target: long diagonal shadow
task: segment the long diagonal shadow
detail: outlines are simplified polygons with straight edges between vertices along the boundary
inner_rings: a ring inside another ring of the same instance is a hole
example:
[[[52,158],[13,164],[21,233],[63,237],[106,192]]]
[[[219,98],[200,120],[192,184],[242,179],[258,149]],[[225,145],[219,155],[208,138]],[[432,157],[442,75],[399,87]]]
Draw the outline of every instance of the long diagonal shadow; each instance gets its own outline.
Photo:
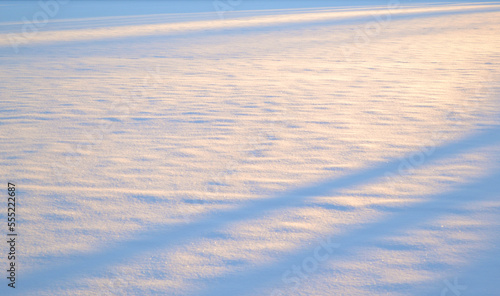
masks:
[[[41,43],[37,42],[33,43],[21,44],[20,48],[26,49],[35,46],[37,50],[41,48],[50,48],[54,46],[60,47],[68,44],[73,46],[77,46],[87,44],[90,40],[94,45],[106,44],[130,38],[134,38],[136,43],[144,42],[153,36],[159,37],[163,39],[168,36],[207,36],[207,34],[216,36],[220,34],[241,33],[242,30],[256,32],[267,32],[271,30],[288,30],[350,24],[368,23],[374,20],[374,14],[384,18],[389,15],[391,21],[410,19],[414,18],[435,17],[454,15],[464,15],[474,13],[488,13],[500,11],[500,9],[491,7],[480,9],[473,7],[470,9],[446,11],[438,11],[416,12],[394,13],[395,9],[389,10],[385,6],[380,9],[374,10],[372,14],[361,16],[355,16],[326,19],[277,23],[255,25],[251,25],[247,27],[234,27],[226,26],[218,28],[203,28],[184,31],[183,30],[164,33],[160,32],[153,34],[126,36],[107,36],[108,38],[97,37],[96,39],[88,40],[57,40],[46,43]],[[5,44],[0,44],[0,52],[11,50],[11,45]]]
[[[208,215],[198,221],[187,225],[175,227],[169,226],[159,226],[146,232],[138,233],[134,239],[117,242],[113,245],[103,246],[96,252],[62,258],[61,260],[70,262],[57,265],[27,274],[21,275],[18,292],[24,293],[28,291],[38,290],[52,286],[57,282],[67,281],[97,271],[101,271],[106,267],[125,262],[134,256],[146,253],[161,248],[170,248],[200,237],[207,233],[226,227],[230,224],[260,217],[270,210],[274,210],[289,206],[291,203],[315,196],[334,193],[334,191],[370,182],[382,177],[387,173],[397,173],[401,162],[400,157],[390,161],[382,163],[372,168],[360,170],[350,174],[289,191],[275,196],[247,203],[236,209],[216,212]],[[492,126],[491,128],[483,130],[463,139],[451,142],[436,148],[426,159],[426,163],[474,149],[500,142],[500,126]]]
[[[362,247],[386,235],[392,235],[406,228],[429,220],[442,214],[447,214],[450,207],[455,208],[471,202],[471,196],[476,197],[480,191],[491,194],[500,190],[500,170],[488,176],[473,183],[461,186],[450,192],[428,196],[425,202],[421,202],[412,207],[400,209],[397,214],[389,215],[388,218],[335,237],[330,241],[342,244],[328,259],[329,263],[339,258],[343,259],[351,253],[356,253],[352,250]],[[275,285],[282,286],[283,291],[295,285],[284,286],[281,278],[286,270],[291,269],[293,265],[302,266],[302,260],[313,255],[316,245],[311,249],[311,245],[287,255],[271,265],[262,265],[243,272],[233,273],[210,279],[212,288],[205,288],[203,292],[195,295],[200,296],[264,295],[257,289]],[[330,292],[335,296],[335,291]],[[286,293],[282,295],[292,295]]]

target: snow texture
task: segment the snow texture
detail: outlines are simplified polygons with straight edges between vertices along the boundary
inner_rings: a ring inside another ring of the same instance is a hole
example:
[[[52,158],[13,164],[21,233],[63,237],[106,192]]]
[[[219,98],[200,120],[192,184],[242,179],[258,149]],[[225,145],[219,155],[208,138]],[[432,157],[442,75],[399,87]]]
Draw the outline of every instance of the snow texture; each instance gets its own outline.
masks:
[[[8,182],[16,183],[18,245],[16,290],[8,287],[7,272],[1,272],[0,295],[56,295],[289,296],[373,295],[500,296],[500,103],[500,2],[460,2],[358,1],[347,4],[330,1],[55,1],[0,3],[0,178],[4,197]],[[8,244],[1,243],[0,270],[7,269]],[[7,233],[7,208],[0,210],[3,237]]]

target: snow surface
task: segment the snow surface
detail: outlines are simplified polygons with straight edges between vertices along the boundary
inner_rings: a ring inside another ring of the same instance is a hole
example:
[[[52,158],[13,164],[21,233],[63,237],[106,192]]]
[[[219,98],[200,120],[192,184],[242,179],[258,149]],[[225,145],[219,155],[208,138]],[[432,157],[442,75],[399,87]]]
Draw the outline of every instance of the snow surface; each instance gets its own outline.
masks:
[[[69,1],[34,32],[23,33],[23,16],[29,21],[41,9],[36,2],[0,2],[0,182],[15,182],[17,190],[18,269],[16,290],[7,287],[7,271],[1,274],[0,295],[198,295],[202,296],[263,295],[500,295],[500,119],[499,114],[500,50],[500,2],[450,3],[384,2],[274,1],[223,1],[231,10],[216,12],[212,1],[161,2],[157,1]],[[7,269],[7,243],[0,245],[0,269]],[[6,209],[0,211],[0,225],[6,235]]]

